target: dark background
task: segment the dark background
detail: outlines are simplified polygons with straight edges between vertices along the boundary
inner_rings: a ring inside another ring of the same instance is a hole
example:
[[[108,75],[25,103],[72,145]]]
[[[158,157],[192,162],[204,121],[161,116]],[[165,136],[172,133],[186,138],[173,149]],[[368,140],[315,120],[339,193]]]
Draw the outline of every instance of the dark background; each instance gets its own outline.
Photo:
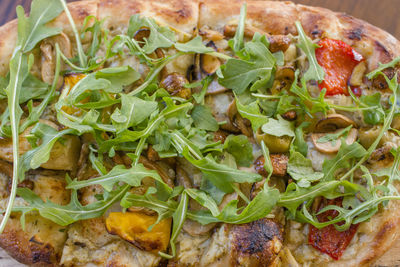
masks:
[[[325,7],[335,11],[345,12],[358,18],[364,19],[374,25],[384,29],[399,39],[400,39],[400,18],[399,14],[400,0],[293,0],[293,2],[309,5]],[[18,5],[24,5],[25,10],[29,10],[31,0],[0,0],[0,25],[16,17],[14,8]],[[70,2],[77,0],[66,0]]]

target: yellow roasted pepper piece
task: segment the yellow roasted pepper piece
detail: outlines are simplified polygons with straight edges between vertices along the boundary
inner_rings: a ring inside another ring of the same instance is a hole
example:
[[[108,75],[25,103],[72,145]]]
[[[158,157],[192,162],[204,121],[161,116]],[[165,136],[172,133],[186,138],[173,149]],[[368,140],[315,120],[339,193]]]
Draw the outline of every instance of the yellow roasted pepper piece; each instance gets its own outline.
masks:
[[[148,230],[149,226],[153,225],[157,220],[157,215],[153,216],[147,215],[141,212],[111,212],[106,219],[106,225],[107,231],[111,234],[117,235],[141,249],[147,251],[155,253],[159,251],[164,251],[167,249],[170,238],[171,224],[171,218],[162,220],[158,224],[154,226],[150,232]]]
[[[71,89],[82,79],[87,76],[85,74],[73,73],[64,76],[64,83],[63,93],[68,95]],[[75,107],[63,106],[62,109],[65,112],[72,115],[80,115],[80,109]],[[69,90],[66,92],[64,92],[65,90]]]

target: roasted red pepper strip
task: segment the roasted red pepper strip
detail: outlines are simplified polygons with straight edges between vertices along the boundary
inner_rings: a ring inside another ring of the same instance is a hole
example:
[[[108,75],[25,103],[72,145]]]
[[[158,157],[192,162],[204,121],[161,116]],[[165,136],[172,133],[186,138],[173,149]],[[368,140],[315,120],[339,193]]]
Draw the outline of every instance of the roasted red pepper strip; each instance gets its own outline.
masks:
[[[308,238],[309,240],[309,244],[320,251],[327,254],[336,260],[339,260],[345,250],[351,241],[355,234],[358,228],[358,224],[354,225],[353,223],[348,230],[344,231],[339,231],[332,225],[319,229],[311,225],[310,226],[309,234]],[[325,222],[337,216],[339,212],[332,210],[330,210],[316,216],[320,222]],[[334,205],[341,206],[342,202],[342,198],[338,198],[333,200],[328,200],[324,199],[321,204],[320,209],[328,205]]]
[[[321,40],[318,44],[320,47],[315,51],[318,64],[324,69],[325,73],[324,81],[319,84],[320,89],[326,88],[326,95],[331,95],[342,94],[349,95],[347,87],[350,78],[354,68],[357,64],[364,60],[361,54],[357,52],[349,45],[342,41],[326,38]]]

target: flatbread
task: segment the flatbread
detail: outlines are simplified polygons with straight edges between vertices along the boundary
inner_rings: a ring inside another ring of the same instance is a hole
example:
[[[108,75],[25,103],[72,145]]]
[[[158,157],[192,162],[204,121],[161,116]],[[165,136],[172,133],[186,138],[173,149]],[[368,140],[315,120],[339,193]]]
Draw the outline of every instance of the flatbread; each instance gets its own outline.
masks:
[[[28,216],[26,232],[22,231],[18,221],[18,216],[11,218],[5,231],[0,237],[0,246],[20,262],[34,266],[58,266],[61,262],[67,266],[92,263],[102,266],[145,266],[154,265],[159,262],[159,258],[149,253],[144,253],[117,237],[110,237],[103,227],[104,223],[103,218],[94,219],[89,221],[75,223],[67,230],[43,218],[34,215]],[[379,62],[386,63],[400,55],[400,42],[388,33],[365,22],[344,14],[333,12],[327,9],[297,5],[290,2],[248,1],[248,15],[246,24],[270,35],[298,35],[294,23],[300,21],[307,35],[313,39],[325,37],[342,40],[357,50],[367,60],[367,72],[376,68]],[[111,31],[125,31],[131,15],[139,13],[145,16],[153,17],[158,23],[174,28],[182,42],[189,40],[195,35],[197,29],[205,26],[223,34],[225,24],[237,24],[242,1],[214,0],[150,0],[146,1],[132,0],[94,0],[75,2],[68,5],[77,26],[81,28],[85,17],[92,15],[104,21],[104,27]],[[390,202],[389,207],[376,214],[369,223],[373,230],[360,236],[357,244],[350,245],[351,255],[345,256],[339,261],[334,261],[328,257],[310,257],[302,263],[321,266],[368,266],[379,258],[397,238],[400,232],[400,202]],[[67,190],[63,189],[63,176],[50,172],[45,175],[37,174],[32,178],[33,186],[43,199],[48,198],[59,204],[69,203],[69,195]],[[5,76],[8,70],[8,64],[15,46],[17,35],[17,22],[13,20],[0,28],[0,75]],[[74,40],[73,33],[64,13],[48,25],[62,27],[64,33]],[[288,245],[289,251],[283,249],[278,259],[267,263],[273,265],[281,263],[284,265],[290,263],[290,245]],[[7,196],[7,185],[10,173],[6,172],[1,177],[1,195]],[[5,163],[5,169],[11,167]],[[175,265],[180,266],[179,260]]]

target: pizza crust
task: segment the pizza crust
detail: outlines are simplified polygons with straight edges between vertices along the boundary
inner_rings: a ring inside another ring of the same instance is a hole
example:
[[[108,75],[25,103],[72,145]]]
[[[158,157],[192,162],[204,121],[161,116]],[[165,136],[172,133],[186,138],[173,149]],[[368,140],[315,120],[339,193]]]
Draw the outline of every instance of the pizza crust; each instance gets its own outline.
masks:
[[[351,45],[367,59],[368,70],[372,70],[378,66],[378,62],[387,63],[400,54],[400,42],[388,33],[365,22],[344,14],[336,13],[326,9],[293,4],[288,2],[248,1],[248,18],[247,23],[269,34],[298,35],[293,22],[299,20],[307,34],[314,38],[330,37],[342,40]],[[213,0],[194,1],[186,0],[154,0],[150,1],[128,0],[95,0],[75,2],[68,5],[79,29],[85,17],[92,14],[99,19],[106,19],[104,26],[109,29],[123,25],[127,26],[130,16],[136,13],[155,18],[159,23],[170,26],[178,32],[180,40],[188,40],[193,34],[196,27],[207,26],[211,29],[222,32],[225,25],[231,23],[237,23],[243,1]],[[388,208],[378,213],[371,221],[378,227],[369,238],[369,242],[358,250],[356,256],[352,260],[339,262],[351,266],[366,266],[377,260],[391,245],[397,238],[400,231],[400,202],[391,202]],[[18,220],[10,220],[5,232],[0,236],[0,246],[18,260],[30,265],[51,266],[58,266],[59,258],[53,247],[34,245],[29,245],[31,237],[16,226]],[[8,66],[17,38],[17,21],[13,20],[0,28],[0,75],[7,75]],[[64,32],[74,41],[73,33],[66,17],[64,13],[48,25],[62,27]]]
[[[130,17],[135,14],[139,13],[143,16],[152,18],[162,25],[168,26],[175,30],[182,41],[187,40],[192,36],[198,21],[198,0],[189,1],[173,0],[154,0],[150,1],[130,0],[99,0],[98,7],[98,19],[101,20],[105,19],[104,27],[108,29],[117,28],[122,26],[127,27]]]

